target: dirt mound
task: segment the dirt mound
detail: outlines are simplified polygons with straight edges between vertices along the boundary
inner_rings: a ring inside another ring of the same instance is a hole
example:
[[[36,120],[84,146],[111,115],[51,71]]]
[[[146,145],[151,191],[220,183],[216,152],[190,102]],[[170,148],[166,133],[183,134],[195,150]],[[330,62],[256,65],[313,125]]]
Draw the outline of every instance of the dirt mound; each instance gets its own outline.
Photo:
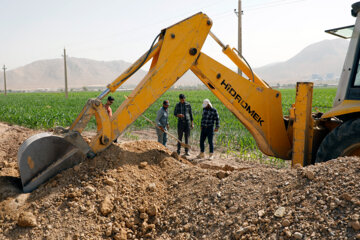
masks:
[[[227,165],[221,166],[192,163],[179,157],[168,149],[153,141],[134,141],[115,144],[91,160],[87,160],[71,169],[66,170],[30,194],[22,194],[19,187],[16,158],[17,148],[24,139],[34,133],[29,130],[10,130],[14,128],[7,125],[11,138],[1,139],[1,151],[6,153],[0,156],[0,226],[0,239],[360,239],[359,211],[360,207],[360,160],[356,158],[342,158],[306,168],[290,169],[282,169],[246,162],[235,167]]]
[[[194,234],[196,238],[213,239],[224,239],[228,238],[241,239],[286,239],[290,238],[301,239],[338,239],[342,237],[355,238],[359,232],[360,186],[360,162],[358,158],[343,158],[326,163],[296,170],[284,169],[255,168],[241,171],[234,171],[227,177],[220,180],[214,176],[214,172],[197,173],[197,169],[192,169],[193,173],[189,175],[184,174],[181,180],[177,179],[178,188],[170,198],[164,216],[171,216],[164,219],[163,229],[172,229],[170,236],[180,235],[188,238]]]

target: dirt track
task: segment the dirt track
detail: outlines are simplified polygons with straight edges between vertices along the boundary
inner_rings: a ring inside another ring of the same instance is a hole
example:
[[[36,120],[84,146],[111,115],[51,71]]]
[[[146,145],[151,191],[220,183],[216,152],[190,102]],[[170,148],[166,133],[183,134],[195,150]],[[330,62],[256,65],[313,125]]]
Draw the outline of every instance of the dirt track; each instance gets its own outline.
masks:
[[[356,158],[342,158],[306,168],[292,169],[279,169],[264,165],[248,162],[235,161],[218,157],[212,162],[204,162],[179,158],[169,150],[156,142],[147,140],[131,141],[115,144],[95,158],[63,172],[30,194],[22,194],[19,188],[19,184],[16,154],[19,146],[26,138],[34,134],[32,130],[0,123],[0,239],[360,239],[360,160]]]

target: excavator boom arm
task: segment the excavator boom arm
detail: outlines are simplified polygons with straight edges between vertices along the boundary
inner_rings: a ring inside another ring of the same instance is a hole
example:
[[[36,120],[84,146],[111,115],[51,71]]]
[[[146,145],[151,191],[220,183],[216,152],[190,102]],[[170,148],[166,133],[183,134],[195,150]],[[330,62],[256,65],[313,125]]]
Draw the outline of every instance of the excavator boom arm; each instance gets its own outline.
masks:
[[[58,172],[79,163],[81,157],[91,157],[107,148],[116,138],[140,116],[188,70],[192,70],[199,78],[246,127],[254,137],[261,151],[268,155],[286,159],[290,159],[291,145],[287,135],[281,109],[281,96],[279,92],[271,89],[268,85],[252,72],[249,66],[229,48],[221,44],[224,53],[247,75],[249,79],[244,78],[202,53],[201,49],[209,33],[216,40],[221,43],[210,31],[212,23],[208,16],[202,13],[198,13],[160,32],[158,42],[153,44],[149,51],[142,56],[130,67],[109,85],[97,98],[89,99],[81,112],[70,127],[54,134],[36,135],[24,142],[18,156],[19,165],[24,191],[31,191]],[[148,73],[110,118],[107,113],[101,101],[107,94],[115,91],[151,58],[152,60]],[[97,133],[88,145],[80,134],[94,115],[97,125]],[[45,142],[48,146],[42,150]]]
[[[115,139],[184,74],[190,68],[195,74],[245,126],[254,137],[261,151],[267,155],[290,160],[291,148],[290,140],[287,135],[282,113],[280,92],[272,89],[252,71],[246,63],[227,46],[223,45],[210,30],[212,22],[205,14],[199,13],[162,31],[160,39],[161,43],[156,45],[156,54],[152,54],[153,59],[149,72],[117,110],[110,121],[111,125],[110,129],[107,124],[98,123],[104,127],[99,129],[98,134],[90,145],[94,152],[98,152],[107,147],[112,141],[104,143],[104,139]],[[203,44],[209,33],[223,48],[223,52],[250,78],[246,79],[219,63],[200,51]],[[111,90],[120,83],[122,78],[130,71],[128,70],[107,87]],[[138,66],[146,54],[133,65]]]

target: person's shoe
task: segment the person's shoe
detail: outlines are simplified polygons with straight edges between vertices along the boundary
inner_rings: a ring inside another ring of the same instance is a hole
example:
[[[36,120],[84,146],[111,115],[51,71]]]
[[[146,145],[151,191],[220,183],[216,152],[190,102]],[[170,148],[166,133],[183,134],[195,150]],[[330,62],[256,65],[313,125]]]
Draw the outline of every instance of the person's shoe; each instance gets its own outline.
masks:
[[[177,153],[180,157],[180,152],[181,151],[177,150]]]
[[[214,157],[212,152],[211,154],[210,152],[209,157],[208,159],[212,160]]]
[[[199,158],[204,158],[205,156],[206,155],[202,152],[196,157]]]
[[[188,156],[189,156],[191,155],[187,152],[183,155]]]

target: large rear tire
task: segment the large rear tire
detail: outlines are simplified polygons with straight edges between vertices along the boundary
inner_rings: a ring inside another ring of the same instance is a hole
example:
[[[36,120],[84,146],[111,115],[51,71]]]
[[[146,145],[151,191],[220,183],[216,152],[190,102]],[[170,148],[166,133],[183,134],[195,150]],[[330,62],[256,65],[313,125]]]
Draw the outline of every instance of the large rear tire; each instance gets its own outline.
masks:
[[[342,156],[360,156],[360,119],[354,119],[356,120],[351,120],[344,123],[336,128],[326,136],[320,145],[317,154],[315,163],[324,162]]]

